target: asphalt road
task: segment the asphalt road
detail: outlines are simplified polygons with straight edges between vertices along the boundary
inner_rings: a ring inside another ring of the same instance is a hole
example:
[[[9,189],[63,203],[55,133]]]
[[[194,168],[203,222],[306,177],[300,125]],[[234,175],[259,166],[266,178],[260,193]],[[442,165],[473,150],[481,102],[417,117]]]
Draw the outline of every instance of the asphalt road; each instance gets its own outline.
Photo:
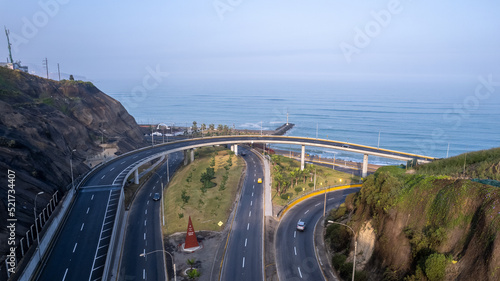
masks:
[[[143,159],[155,154],[169,151],[173,152],[181,150],[187,147],[197,147],[223,143],[280,142],[284,141],[320,145],[336,146],[340,149],[348,150],[342,147],[342,143],[325,140],[294,137],[268,136],[228,136],[214,138],[190,139],[156,146],[134,152],[110,161],[93,173],[79,190],[73,206],[52,248],[46,256],[35,280],[51,281],[56,280],[101,280],[111,233],[113,229],[119,191],[122,183],[127,172]],[[251,275],[247,267],[252,266],[253,259],[261,259],[261,254],[254,257],[254,253],[250,254],[250,249],[242,244],[240,236],[244,236],[245,222],[257,224],[254,220],[257,216],[261,217],[261,213],[262,198],[250,199],[253,205],[248,206],[247,192],[252,192],[245,182],[244,197],[240,202],[242,212],[247,211],[248,218],[235,221],[235,233],[231,240],[240,241],[237,247],[230,247],[231,251],[237,251],[240,256],[235,256],[235,263],[241,257],[241,263],[238,270],[229,268],[225,273],[237,274],[233,276]],[[369,151],[374,151],[388,155],[403,155],[407,157],[406,153],[382,150],[351,144],[350,149]],[[262,186],[256,183],[254,195],[262,195]],[[245,256],[245,266],[243,266],[243,257],[240,253],[249,253]],[[259,173],[262,178],[262,168],[254,167]],[[417,156],[416,158],[426,160],[426,157]],[[261,278],[253,279],[251,278],[247,280],[260,280]],[[256,273],[252,274],[261,274],[261,269]],[[252,201],[260,199],[259,203]],[[260,161],[254,161],[259,165]],[[249,214],[251,208],[253,214]],[[260,229],[258,235],[262,235]]]
[[[314,240],[314,230],[316,225],[320,220],[323,215],[324,205],[324,195],[319,195],[304,201],[298,204],[288,211],[282,219],[277,230],[276,239],[276,261],[278,272],[279,280],[295,281],[304,280],[314,280],[316,281],[325,280],[316,258]],[[327,212],[345,200],[345,196],[359,190],[359,188],[331,192],[327,194]],[[306,222],[306,227],[303,232],[295,230],[299,219]]]
[[[163,221],[161,205],[161,200],[157,201],[151,200],[156,192],[162,194],[162,183],[165,188],[167,185],[167,163],[164,163],[149,179],[137,193],[129,211],[123,252],[119,280],[166,280],[165,275],[164,256],[161,229]],[[183,163],[183,156],[181,152],[177,152],[169,155],[169,176],[172,177],[175,171]],[[173,271],[171,271],[171,278],[173,281]],[[144,257],[139,256],[146,253]]]
[[[241,193],[241,198],[237,208],[235,217],[232,225],[231,232],[224,261],[221,280],[226,280],[230,281],[239,280],[245,280],[252,281],[263,280],[263,243],[263,183],[258,184],[258,178],[264,178],[263,173],[263,168],[260,159],[253,153],[246,149],[242,148],[239,151],[247,154],[243,157],[247,165],[246,175]]]

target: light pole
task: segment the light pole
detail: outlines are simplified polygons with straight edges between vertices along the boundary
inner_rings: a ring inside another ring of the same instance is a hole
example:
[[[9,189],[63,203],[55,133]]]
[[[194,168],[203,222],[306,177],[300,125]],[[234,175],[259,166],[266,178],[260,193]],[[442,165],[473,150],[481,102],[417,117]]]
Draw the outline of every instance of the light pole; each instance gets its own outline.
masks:
[[[353,267],[352,277],[352,281],[354,281],[355,273],[356,258],[357,246],[357,236],[354,230],[349,226],[345,224],[332,221],[333,220],[328,220],[328,223],[331,223],[341,225],[346,227],[350,229],[352,232],[354,236],[354,240],[355,246],[354,250]]]
[[[158,252],[163,252],[167,253],[171,257],[173,266],[174,276],[174,281],[176,281],[176,264],[175,264],[173,256],[167,251],[165,250],[156,250],[151,252],[145,253],[141,253],[140,255],[141,257],[145,257],[150,254]]]
[[[74,150],[71,150],[70,159],[70,166],[71,174],[72,186],[73,191],[74,189],[74,179],[73,175],[72,160],[72,155],[74,151],[75,153],[76,149],[72,149]]]
[[[37,224],[36,207],[37,196],[42,194],[45,192],[41,191],[40,192],[36,194],[34,202],[34,211],[35,225],[37,240],[37,247],[39,259],[39,262],[41,258],[40,251],[40,246],[39,235],[38,228]]]

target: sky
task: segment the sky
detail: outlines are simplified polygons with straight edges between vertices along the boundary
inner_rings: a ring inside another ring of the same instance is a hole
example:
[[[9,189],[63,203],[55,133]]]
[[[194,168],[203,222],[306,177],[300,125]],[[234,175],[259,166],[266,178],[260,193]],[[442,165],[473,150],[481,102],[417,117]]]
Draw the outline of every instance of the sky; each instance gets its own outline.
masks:
[[[360,80],[375,79],[474,79],[481,75],[500,76],[500,2],[493,0],[467,1],[393,0],[369,1],[327,0],[306,1],[300,0],[206,0],[95,1],[56,0],[22,1],[0,0],[0,23],[9,28],[14,60],[20,60],[38,74],[43,75],[42,59],[47,58],[50,72],[57,72],[58,62],[62,73],[75,75],[112,90],[143,82],[149,76],[157,79],[147,82],[152,83],[168,76],[259,77],[305,77],[317,75],[324,77]],[[8,55],[6,36],[0,36],[0,61],[5,61]]]

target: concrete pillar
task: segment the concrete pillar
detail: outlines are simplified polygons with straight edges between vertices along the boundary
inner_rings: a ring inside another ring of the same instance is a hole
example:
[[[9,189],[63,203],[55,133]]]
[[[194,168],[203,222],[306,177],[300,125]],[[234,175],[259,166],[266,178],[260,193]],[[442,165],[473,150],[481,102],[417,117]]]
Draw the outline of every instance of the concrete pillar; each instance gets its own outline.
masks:
[[[139,184],[139,177],[138,170],[137,168],[134,172],[135,181],[134,182],[135,184]]]
[[[194,155],[194,149],[190,149],[190,161],[191,163],[194,162],[194,157],[195,153]]]
[[[364,154],[363,158],[362,175],[363,178],[366,178],[368,169],[368,155],[366,154]]]
[[[238,155],[238,145],[234,145],[234,151],[235,155]]]
[[[230,150],[234,152],[234,145],[230,145]]]
[[[183,151],[184,153],[184,164],[185,166],[189,164],[188,151],[189,150],[185,150]]]
[[[305,147],[306,146],[302,145],[301,150],[301,170],[304,170],[305,164]]]

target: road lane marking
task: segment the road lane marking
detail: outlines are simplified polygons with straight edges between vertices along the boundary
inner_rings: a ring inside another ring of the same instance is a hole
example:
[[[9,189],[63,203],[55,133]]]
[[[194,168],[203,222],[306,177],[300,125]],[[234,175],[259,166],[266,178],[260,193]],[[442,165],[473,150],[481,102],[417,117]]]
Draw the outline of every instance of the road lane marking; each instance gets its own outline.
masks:
[[[106,175],[104,175],[100,178],[103,179],[104,179]]]
[[[243,268],[245,267],[245,257],[243,257],[242,269]]]
[[[297,254],[296,247],[294,245],[294,252],[296,256]]]
[[[306,214],[310,211],[308,209],[304,214]]]
[[[66,268],[62,281],[64,281],[66,277],[68,270],[68,268]]]
[[[123,161],[119,164],[123,164],[127,161]]]
[[[112,171],[116,168],[114,167],[109,170]]]
[[[333,200],[335,200],[335,198],[332,198],[328,199],[328,201]]]
[[[299,266],[298,268],[299,274],[301,278],[303,278],[302,275],[300,268]]]
[[[253,198],[254,194],[252,191],[252,196]]]
[[[88,214],[90,209],[90,207],[88,207],[86,214]]]
[[[153,188],[153,191],[156,187],[156,184]]]
[[[249,217],[251,217],[251,212],[252,214],[251,210],[249,213]]]
[[[296,233],[298,232],[294,231],[294,238],[296,238]]]
[[[245,248],[247,245],[247,237],[245,240]]]
[[[144,240],[146,240],[146,233],[144,233]]]
[[[254,183],[256,181],[254,178]]]
[[[77,243],[75,243],[73,251],[73,254],[75,252],[77,245]]]
[[[149,196],[152,196],[152,194],[151,192]]]
[[[144,226],[146,226],[146,224],[147,220],[144,221]]]
[[[322,267],[323,265],[323,263],[322,263],[320,255],[318,255],[318,259],[321,265]],[[317,246],[316,248],[316,252],[319,252],[319,250]]]
[[[247,230],[249,230],[249,222],[247,225]]]
[[[253,185],[253,188],[255,188],[255,185]]]
[[[253,201],[252,200],[250,206],[254,205],[253,204]]]
[[[316,207],[320,205],[322,204],[320,203],[319,203],[314,206]]]
[[[92,201],[94,197],[94,193],[91,198]]]
[[[146,273],[144,268],[143,270],[143,278],[145,281],[146,277]]]
[[[149,203],[149,199],[147,202],[147,206]]]
[[[84,223],[83,222],[80,230],[81,231],[82,231],[84,227]]]
[[[147,216],[147,210],[146,208],[145,213]]]

